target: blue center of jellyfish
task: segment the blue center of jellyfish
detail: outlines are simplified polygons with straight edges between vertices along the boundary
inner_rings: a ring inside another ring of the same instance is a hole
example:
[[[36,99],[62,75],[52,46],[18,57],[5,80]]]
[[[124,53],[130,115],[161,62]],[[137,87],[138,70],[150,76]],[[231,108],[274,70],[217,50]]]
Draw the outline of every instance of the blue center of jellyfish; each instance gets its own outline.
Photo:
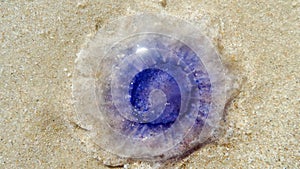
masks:
[[[138,56],[136,55],[137,47],[135,46],[128,48],[124,51],[126,57],[119,69],[116,69],[117,78],[125,79],[119,83],[126,82],[126,84],[117,86],[114,90],[118,90],[113,101],[115,106],[110,108],[115,110],[107,114],[113,122],[115,119],[122,120],[112,123],[112,127],[124,135],[134,138],[141,138],[154,137],[160,134],[171,133],[170,137],[175,137],[185,128],[192,125],[195,130],[200,131],[209,112],[211,100],[211,82],[203,64],[200,59],[194,51],[186,45],[180,42],[173,42],[171,46],[165,45],[169,43],[169,39],[160,36],[154,39],[145,39],[138,42],[139,45],[147,49]],[[113,97],[108,94],[106,98],[109,103]],[[127,81],[127,77],[133,77],[129,81]]]
[[[130,98],[130,102],[134,109],[132,115],[136,117],[139,121],[147,123],[151,125],[158,124],[168,125],[174,122],[179,114],[180,110],[181,102],[181,96],[180,89],[175,79],[171,75],[164,71],[159,69],[154,68],[150,68],[142,71],[135,75],[135,76],[130,84],[129,91]],[[153,119],[152,121],[148,120],[144,117],[148,117],[148,119]],[[155,120],[151,117],[156,117]]]

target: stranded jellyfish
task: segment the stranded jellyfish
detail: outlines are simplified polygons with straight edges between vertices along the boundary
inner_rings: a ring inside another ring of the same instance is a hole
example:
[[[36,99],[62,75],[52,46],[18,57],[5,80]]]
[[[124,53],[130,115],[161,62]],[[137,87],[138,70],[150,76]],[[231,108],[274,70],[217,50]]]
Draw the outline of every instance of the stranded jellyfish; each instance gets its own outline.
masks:
[[[78,55],[75,68],[73,83],[73,94],[76,111],[76,117],[82,126],[88,129],[87,133],[93,142],[105,151],[121,157],[151,160],[166,159],[183,154],[209,139],[219,125],[226,101],[225,86],[225,71],[216,51],[206,37],[199,31],[186,22],[169,16],[143,14],[119,19],[104,26]]]

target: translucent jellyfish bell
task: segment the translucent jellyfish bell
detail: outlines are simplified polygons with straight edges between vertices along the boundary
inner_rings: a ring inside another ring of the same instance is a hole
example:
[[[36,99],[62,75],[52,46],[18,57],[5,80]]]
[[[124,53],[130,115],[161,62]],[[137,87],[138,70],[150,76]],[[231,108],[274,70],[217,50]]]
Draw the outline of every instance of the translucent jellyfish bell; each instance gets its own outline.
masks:
[[[94,142],[104,150],[121,157],[154,160],[166,159],[183,154],[212,137],[214,131],[219,125],[226,101],[225,80],[225,71],[216,51],[212,45],[200,31],[184,21],[168,16],[143,14],[120,19],[105,25],[79,54],[76,63],[73,82],[73,95],[75,100],[76,116],[81,125],[89,129],[87,133]]]

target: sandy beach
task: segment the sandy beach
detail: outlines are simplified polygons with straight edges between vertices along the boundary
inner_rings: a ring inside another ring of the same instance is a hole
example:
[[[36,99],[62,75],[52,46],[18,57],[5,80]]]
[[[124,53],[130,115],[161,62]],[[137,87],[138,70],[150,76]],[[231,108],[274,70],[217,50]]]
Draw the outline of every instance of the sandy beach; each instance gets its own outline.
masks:
[[[300,2],[291,0],[239,1],[157,0],[144,1],[140,0],[108,1],[101,0],[97,1],[82,0],[70,1],[5,1],[0,1],[0,168],[107,168],[107,160],[103,151],[97,149],[84,139],[84,131],[71,120],[75,110],[72,104],[72,81],[76,55],[90,38],[109,21],[119,17],[145,12],[171,15],[185,20],[202,29],[204,34],[211,40],[218,51],[223,62],[236,77],[243,82],[236,97],[228,104],[224,121],[224,134],[213,143],[205,145],[188,156],[178,161],[164,165],[138,161],[120,163],[116,168],[153,168],[161,166],[168,168],[267,168],[293,169],[300,168],[300,28]]]

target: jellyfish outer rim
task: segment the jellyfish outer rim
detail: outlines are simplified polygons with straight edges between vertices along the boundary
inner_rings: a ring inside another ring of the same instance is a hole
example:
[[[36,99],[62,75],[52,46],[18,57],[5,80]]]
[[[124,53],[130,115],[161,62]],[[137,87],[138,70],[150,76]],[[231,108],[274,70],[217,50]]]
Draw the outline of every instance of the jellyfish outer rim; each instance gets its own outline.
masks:
[[[95,78],[100,76],[96,69],[100,66],[93,60],[103,60],[102,56],[106,56],[110,48],[122,40],[134,35],[148,33],[161,34],[178,39],[188,46],[199,56],[209,75],[212,86],[212,109],[209,114],[201,132],[198,138],[194,138],[195,142],[185,148],[180,146],[162,153],[163,154],[145,154],[141,157],[137,151],[127,155],[121,154],[115,154],[121,157],[142,159],[147,160],[155,160],[168,159],[172,157],[177,156],[191,149],[196,145],[202,143],[212,136],[214,129],[218,127],[221,119],[226,100],[226,94],[225,89],[226,77],[225,70],[217,52],[210,41],[198,30],[190,24],[180,19],[164,15],[142,14],[122,18],[109,23],[97,32],[94,38],[88,43],[88,47],[81,50],[75,63],[72,91],[75,109],[75,116],[78,122],[84,127],[89,129],[88,135],[92,138],[93,142],[102,148],[109,143],[109,139],[99,144],[97,140],[111,134],[110,131],[103,130],[103,127],[96,125],[99,120],[103,119],[97,112],[98,106],[95,102],[96,96],[96,92]],[[154,24],[142,24],[146,21]],[[109,150],[105,150],[114,153]]]

